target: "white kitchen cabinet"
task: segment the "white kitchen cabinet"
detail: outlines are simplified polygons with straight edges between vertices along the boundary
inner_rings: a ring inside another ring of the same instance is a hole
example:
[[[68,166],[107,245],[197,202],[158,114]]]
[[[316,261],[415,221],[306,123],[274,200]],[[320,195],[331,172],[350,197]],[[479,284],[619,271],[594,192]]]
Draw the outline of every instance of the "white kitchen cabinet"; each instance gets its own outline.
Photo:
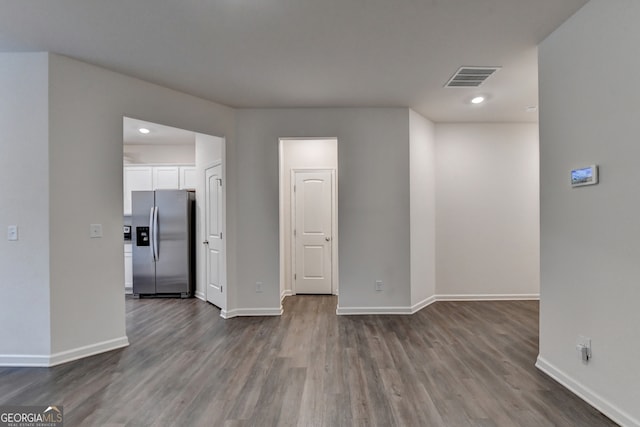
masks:
[[[154,166],[153,169],[153,189],[179,189],[180,187],[179,179],[180,175],[178,166]]]
[[[131,215],[132,206],[131,205],[131,191],[148,191],[153,189],[153,168],[149,166],[126,166],[124,169],[124,175],[123,179],[124,187],[124,215]]]
[[[132,293],[133,282],[132,261],[132,245],[129,243],[124,243],[124,279],[125,293],[128,294]]]
[[[128,216],[132,214],[131,197],[131,191],[150,191],[158,189],[195,189],[196,179],[196,173],[195,166],[163,165],[142,165],[128,166],[123,167],[123,198],[124,215]]]
[[[179,168],[180,170],[180,189],[196,189],[196,168],[193,166],[183,166]]]

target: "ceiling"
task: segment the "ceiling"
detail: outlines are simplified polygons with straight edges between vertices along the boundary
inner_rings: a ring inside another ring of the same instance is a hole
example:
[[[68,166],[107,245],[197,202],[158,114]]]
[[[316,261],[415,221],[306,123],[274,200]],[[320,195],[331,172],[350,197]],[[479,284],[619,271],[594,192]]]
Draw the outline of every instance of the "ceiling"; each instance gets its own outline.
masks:
[[[120,0],[98,1],[76,0],[0,0],[0,51],[52,51],[234,107],[410,107],[434,121],[537,121],[537,113],[525,112],[527,107],[537,105],[537,44],[582,6],[588,0],[181,0]],[[445,83],[460,66],[502,66],[500,70],[477,89],[443,88]],[[488,101],[478,107],[468,102],[477,93],[488,95]]]
[[[194,132],[155,123],[144,121],[127,117],[123,117],[123,141],[124,145],[195,145],[195,134]],[[149,129],[149,133],[143,134],[138,131],[141,128]]]

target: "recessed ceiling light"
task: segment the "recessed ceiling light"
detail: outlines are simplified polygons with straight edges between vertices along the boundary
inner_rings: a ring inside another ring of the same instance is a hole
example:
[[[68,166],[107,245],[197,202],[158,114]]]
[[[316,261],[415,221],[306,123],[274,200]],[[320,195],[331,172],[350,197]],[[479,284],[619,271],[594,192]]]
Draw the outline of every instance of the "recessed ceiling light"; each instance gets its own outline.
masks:
[[[473,104],[479,104],[485,101],[485,97],[483,96],[477,96],[473,98],[472,97],[471,102]]]
[[[138,131],[143,134],[146,134],[150,133],[150,130],[146,128],[139,128]]]

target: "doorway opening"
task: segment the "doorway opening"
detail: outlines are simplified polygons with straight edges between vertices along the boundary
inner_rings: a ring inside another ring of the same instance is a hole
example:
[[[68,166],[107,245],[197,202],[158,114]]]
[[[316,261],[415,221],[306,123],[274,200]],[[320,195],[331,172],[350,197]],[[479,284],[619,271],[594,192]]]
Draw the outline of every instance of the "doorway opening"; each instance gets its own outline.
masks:
[[[132,228],[131,191],[150,191],[162,189],[195,190],[195,253],[191,255],[195,266],[195,283],[194,296],[202,300],[212,302],[221,309],[221,316],[226,309],[228,291],[226,287],[226,245],[223,240],[225,225],[225,206],[221,187],[216,194],[220,196],[215,202],[219,205],[212,214],[208,208],[207,188],[207,171],[215,166],[217,182],[222,188],[225,173],[224,162],[225,140],[222,138],[123,116],[123,222],[125,235],[124,248],[124,289],[126,294],[132,294],[133,278],[132,238],[135,232]],[[223,241],[215,243],[217,253],[216,268],[209,268],[209,250],[202,242],[207,242],[209,216],[215,217],[218,236]],[[220,295],[206,295],[212,274],[215,275],[215,282]]]
[[[338,209],[337,205],[338,177],[337,138],[281,138],[279,142],[280,210],[280,289],[281,301],[287,296],[301,294],[329,294],[338,295]]]

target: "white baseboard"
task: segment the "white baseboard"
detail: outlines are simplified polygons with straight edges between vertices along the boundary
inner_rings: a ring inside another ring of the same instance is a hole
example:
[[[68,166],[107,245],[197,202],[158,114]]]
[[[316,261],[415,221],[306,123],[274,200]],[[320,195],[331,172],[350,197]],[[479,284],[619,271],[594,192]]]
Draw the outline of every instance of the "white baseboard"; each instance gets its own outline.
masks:
[[[260,316],[279,316],[283,314],[282,307],[278,308],[242,308],[230,310],[221,310],[220,316],[226,319],[229,319],[235,317]]]
[[[432,304],[437,301],[437,297],[435,295],[430,297],[429,297],[415,304],[411,307],[411,314],[413,314]]]
[[[469,294],[465,295],[434,295],[423,300],[409,307],[338,307],[336,311],[336,315],[367,315],[390,314],[413,314],[430,305],[438,301],[486,301],[509,300],[539,300],[539,294]]]
[[[51,355],[49,366],[53,366],[90,356],[125,347],[129,345],[128,336],[124,336],[122,337],[93,344],[62,352],[56,353]]]
[[[622,426],[640,426],[640,421],[611,403],[595,392],[578,381],[572,378],[540,356],[538,356],[535,366],[541,371],[548,375],[576,395],[614,421]]]
[[[0,367],[50,367],[50,357],[46,355],[22,355],[2,354],[0,357]]]
[[[413,314],[433,303],[437,301],[483,301],[506,300],[535,300],[539,299],[539,294],[470,294],[466,295],[435,295],[427,298],[411,306],[389,307],[342,307],[338,306],[336,310],[336,315],[387,315],[391,314],[408,315]],[[222,310],[220,316],[226,319],[242,316],[277,316],[283,313],[282,307],[278,308],[264,308],[246,309]],[[293,295],[292,290],[285,290],[281,292],[281,302],[285,297]]]
[[[0,366],[23,367],[50,367],[87,357],[128,346],[129,344],[128,338],[126,336],[114,339],[53,354],[49,356],[43,355],[0,355]]]
[[[285,297],[292,296],[293,294],[292,290],[284,290],[281,292],[280,299],[281,303],[283,301]]]
[[[130,295],[133,294],[133,290],[132,287],[129,287],[125,286],[125,293],[126,295]]]
[[[336,310],[336,315],[377,315],[400,314],[412,314],[411,307],[342,307],[338,306]]]
[[[539,300],[540,296],[539,294],[437,294],[435,297],[437,301],[489,301],[512,300]]]
[[[203,301],[206,301],[206,297],[204,293],[205,292],[199,291],[195,291],[194,296],[196,296],[194,297]]]

